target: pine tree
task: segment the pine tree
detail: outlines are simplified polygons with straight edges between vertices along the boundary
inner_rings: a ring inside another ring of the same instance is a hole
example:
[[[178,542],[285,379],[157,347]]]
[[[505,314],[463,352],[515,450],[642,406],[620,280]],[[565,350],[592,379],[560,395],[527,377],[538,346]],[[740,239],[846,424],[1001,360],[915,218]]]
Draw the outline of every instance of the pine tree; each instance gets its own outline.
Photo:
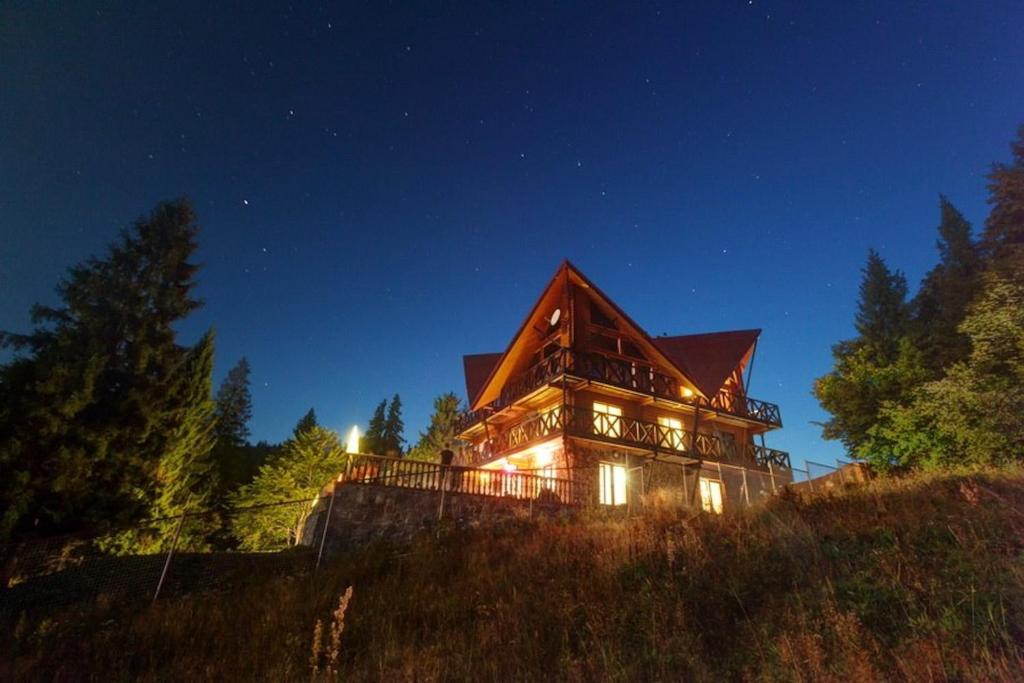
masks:
[[[319,426],[316,414],[314,409],[310,408],[308,412],[298,421],[293,430],[293,437],[296,437],[303,432]]]
[[[122,234],[103,259],[93,258],[71,269],[56,290],[63,304],[57,308],[37,306],[33,309],[34,330],[28,335],[3,333],[0,342],[17,350],[18,356],[0,370],[0,461],[5,473],[0,479],[0,505],[4,510],[0,537],[17,530],[57,530],[138,517],[151,509],[159,493],[159,470],[186,412],[178,400],[177,375],[189,350],[176,345],[175,325],[201,305],[192,295],[197,267],[189,261],[195,251],[198,228],[191,206],[183,200],[160,205]]]
[[[997,276],[1024,282],[1024,124],[1018,130],[1018,137],[1011,145],[1013,160],[1010,164],[995,163],[989,177],[989,202],[992,206],[982,237],[982,244]]]
[[[247,444],[250,433],[248,426],[252,413],[252,400],[250,390],[250,366],[246,358],[242,357],[228,373],[219,388],[216,400],[216,433],[219,444],[237,448]]]
[[[460,412],[460,401],[454,393],[447,392],[435,398],[433,404],[433,412],[427,429],[421,433],[418,441],[408,452],[407,456],[414,459],[440,462],[440,451],[455,442],[455,431]]]
[[[913,304],[915,313],[912,325],[915,343],[921,352],[923,361],[934,379],[940,377],[943,369],[967,357],[970,352],[969,338],[957,330],[966,316],[968,307],[978,294],[981,284],[981,275],[984,266],[979,248],[972,238],[970,224],[963,216],[945,197],[941,196],[938,248],[941,260],[925,277]]]
[[[386,453],[385,437],[387,401],[385,399],[378,404],[369,423],[363,442],[366,452],[371,454],[382,455]]]
[[[382,445],[386,455],[402,456],[404,441],[404,425],[401,415],[401,400],[398,394],[395,394],[388,408],[382,435]]]
[[[855,323],[859,336],[852,340],[841,342],[833,347],[834,369],[829,374],[815,380],[814,393],[823,407],[832,417],[822,425],[825,438],[841,440],[850,453],[858,457],[870,456],[861,449],[868,440],[868,430],[876,423],[879,410],[885,401],[901,399],[907,387],[920,382],[920,359],[907,338],[908,306],[905,300],[907,283],[901,274],[892,272],[876,252],[871,250],[864,268]]]

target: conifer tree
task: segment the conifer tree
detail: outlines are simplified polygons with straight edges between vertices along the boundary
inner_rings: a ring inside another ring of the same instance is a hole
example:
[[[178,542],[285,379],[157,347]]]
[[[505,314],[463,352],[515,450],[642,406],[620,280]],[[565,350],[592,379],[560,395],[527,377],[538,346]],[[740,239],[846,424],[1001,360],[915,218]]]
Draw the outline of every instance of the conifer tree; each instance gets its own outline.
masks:
[[[216,496],[221,504],[225,503],[227,494],[249,479],[256,469],[248,462],[253,455],[248,447],[249,430],[248,425],[252,412],[252,400],[249,386],[251,369],[247,359],[243,357],[226,375],[217,392],[215,415],[215,432],[216,438],[215,459],[218,466],[219,484]]]
[[[981,274],[984,266],[979,248],[972,238],[970,224],[945,196],[940,196],[940,209],[941,215],[937,245],[941,260],[925,277],[913,304],[915,313],[912,326],[915,343],[921,352],[923,362],[933,377],[940,377],[943,369],[968,356],[970,349],[968,337],[957,330],[967,314],[968,306],[978,294],[981,283]]]
[[[316,414],[314,409],[310,408],[308,412],[298,421],[293,430],[293,438],[296,437],[303,432],[319,426]]]
[[[315,426],[297,434],[295,438],[284,444],[278,458],[262,467],[253,482],[242,487],[233,500],[235,506],[246,507],[293,501],[291,505],[268,506],[237,517],[233,528],[242,548],[250,550],[273,550],[295,545],[301,538],[305,524],[313,509],[309,502],[344,469],[347,457],[337,432]]]
[[[901,337],[905,334],[909,315],[909,309],[906,301],[907,285],[905,278],[899,271],[891,271],[880,256],[874,249],[870,248],[859,290],[860,297],[855,318],[855,328],[860,335],[855,344],[869,349],[871,354],[880,362],[890,362],[895,359]]]
[[[247,444],[250,433],[248,423],[252,414],[252,400],[250,390],[250,378],[251,368],[246,358],[242,357],[228,373],[219,388],[216,400],[216,434],[219,444],[237,448]]]
[[[0,536],[31,528],[35,533],[136,518],[150,510],[159,495],[160,468],[187,411],[181,406],[177,374],[188,351],[177,345],[175,325],[201,305],[192,295],[197,267],[190,260],[196,248],[197,223],[191,206],[184,200],[161,204],[123,233],[103,258],[93,258],[71,269],[57,289],[61,306],[33,308],[34,331],[26,335],[2,333],[0,341],[19,352],[12,362],[0,368],[0,485]]]
[[[373,415],[369,422],[363,441],[366,452],[372,454],[382,455],[386,452],[384,439],[385,435],[386,422],[387,400],[385,399],[378,404],[374,411]]]
[[[401,415],[401,400],[398,394],[395,394],[388,408],[382,435],[382,445],[385,454],[399,456],[403,453],[404,435],[404,424]]]
[[[854,457],[867,456],[861,449],[884,401],[901,398],[906,387],[920,382],[920,360],[906,336],[908,319],[908,306],[905,299],[907,289],[905,280],[900,273],[891,271],[875,251],[871,250],[864,268],[855,323],[859,335],[856,339],[841,342],[833,347],[835,363],[832,372],[816,380],[813,393],[832,417],[823,424],[823,433],[826,439],[840,439]]]
[[[211,395],[214,346],[212,332],[208,332],[187,354],[177,374],[178,380],[169,401],[181,408],[181,420],[173,429],[157,471],[156,496],[146,518],[164,520],[152,526],[137,526],[106,540],[104,548],[118,552],[144,553],[164,550],[171,539],[177,521],[171,518],[186,513],[209,513],[215,506],[219,475],[214,457],[216,419],[214,401]],[[197,550],[207,548],[207,537],[220,524],[214,516],[190,517],[179,535],[179,546]]]
[[[419,460],[440,461],[440,453],[448,444],[452,444],[455,440],[455,431],[460,411],[460,401],[454,393],[448,392],[435,398],[433,404],[433,412],[427,429],[421,433],[418,441],[408,452],[408,457]]]
[[[989,177],[989,202],[992,206],[982,237],[982,244],[990,261],[991,267],[999,277],[1024,282],[1024,123],[1018,130],[1018,137],[1011,145],[1013,159],[1009,164],[995,163]]]

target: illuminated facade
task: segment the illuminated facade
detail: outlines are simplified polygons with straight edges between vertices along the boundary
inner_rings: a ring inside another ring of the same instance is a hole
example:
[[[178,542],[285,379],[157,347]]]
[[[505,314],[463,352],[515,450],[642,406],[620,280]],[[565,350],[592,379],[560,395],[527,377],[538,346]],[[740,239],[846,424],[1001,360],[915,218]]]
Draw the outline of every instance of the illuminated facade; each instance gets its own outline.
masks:
[[[760,330],[751,330],[652,338],[568,261],[557,272],[504,352],[464,356],[468,408],[460,422],[461,465],[530,473],[573,482],[586,489],[593,502],[613,506],[627,505],[638,496],[676,499],[717,513],[733,500],[750,499],[769,486],[773,489],[791,481],[788,454],[765,446],[765,433],[782,426],[778,406],[747,396],[747,384]]]

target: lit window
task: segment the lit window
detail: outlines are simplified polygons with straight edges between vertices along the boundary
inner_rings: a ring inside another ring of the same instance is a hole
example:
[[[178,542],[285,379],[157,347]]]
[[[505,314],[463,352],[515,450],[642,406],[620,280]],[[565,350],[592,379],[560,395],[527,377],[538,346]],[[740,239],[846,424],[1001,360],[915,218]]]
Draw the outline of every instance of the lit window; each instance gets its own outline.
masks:
[[[621,422],[622,411],[621,407],[598,402],[594,402],[593,406],[594,418],[594,430],[596,434],[617,438],[621,437],[622,431],[622,420]]]
[[[626,501],[626,470],[624,466],[607,463],[599,463],[599,489],[600,493],[599,502],[604,505],[624,505]]]
[[[685,450],[684,435],[681,419],[670,417],[658,417],[659,431],[659,446],[681,451]]]
[[[701,477],[699,481],[700,486],[701,500],[703,510],[719,514],[723,511],[722,488],[722,484],[719,480],[714,480]]]

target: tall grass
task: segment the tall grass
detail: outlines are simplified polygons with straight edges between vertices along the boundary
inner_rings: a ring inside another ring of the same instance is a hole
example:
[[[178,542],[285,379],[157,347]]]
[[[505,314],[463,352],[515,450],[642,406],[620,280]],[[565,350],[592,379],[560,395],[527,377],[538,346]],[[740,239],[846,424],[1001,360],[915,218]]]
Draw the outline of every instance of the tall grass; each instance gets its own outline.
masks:
[[[449,531],[402,548],[376,547],[333,561],[318,574],[252,581],[231,590],[133,607],[103,603],[41,619],[24,617],[1,645],[13,654],[10,676],[22,679],[93,680],[299,680],[341,678],[348,680],[772,680],[797,681],[940,680],[1020,680],[1024,675],[1024,472],[1017,469],[896,479],[819,497],[784,496],[755,511],[689,519],[667,512],[631,519],[536,520],[494,529]],[[340,610],[345,638],[331,661],[324,624],[337,623]]]

